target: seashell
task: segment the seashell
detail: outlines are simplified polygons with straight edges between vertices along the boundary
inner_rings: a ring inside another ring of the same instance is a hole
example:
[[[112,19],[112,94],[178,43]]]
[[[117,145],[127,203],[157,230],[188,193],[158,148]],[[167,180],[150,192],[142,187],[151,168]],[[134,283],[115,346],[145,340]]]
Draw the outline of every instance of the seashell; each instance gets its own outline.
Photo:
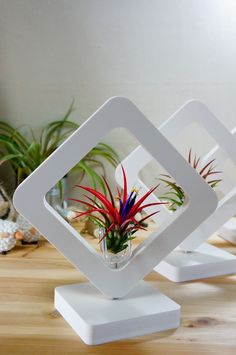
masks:
[[[19,228],[18,224],[13,222],[4,220],[0,220],[0,253],[5,254],[12,249],[13,249],[16,244],[16,240],[14,236],[17,231]]]
[[[18,215],[18,216],[16,221],[19,226],[19,228],[23,233],[22,245],[23,244],[36,244],[38,241],[40,237],[40,233],[21,215]]]

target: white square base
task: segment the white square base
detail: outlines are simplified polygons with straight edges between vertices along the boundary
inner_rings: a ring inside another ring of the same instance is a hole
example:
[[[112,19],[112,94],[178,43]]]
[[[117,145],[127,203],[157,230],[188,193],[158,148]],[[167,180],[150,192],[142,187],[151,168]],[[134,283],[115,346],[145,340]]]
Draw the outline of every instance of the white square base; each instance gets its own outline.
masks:
[[[232,243],[232,244],[236,244],[236,217],[235,217],[231,219],[218,231],[218,235],[224,239]]]
[[[180,322],[180,306],[142,280],[126,297],[119,299],[106,299],[91,283],[84,283],[57,287],[55,290],[55,307],[58,311],[85,343],[91,345],[99,344],[160,331],[177,328]]]
[[[155,271],[161,274],[170,280],[176,282],[181,282],[217,276],[232,274],[236,272],[236,256],[233,255],[219,248],[213,246],[207,243],[203,243],[202,245],[198,247],[195,251],[188,253],[181,250],[175,250],[168,255],[165,259],[154,268]]]

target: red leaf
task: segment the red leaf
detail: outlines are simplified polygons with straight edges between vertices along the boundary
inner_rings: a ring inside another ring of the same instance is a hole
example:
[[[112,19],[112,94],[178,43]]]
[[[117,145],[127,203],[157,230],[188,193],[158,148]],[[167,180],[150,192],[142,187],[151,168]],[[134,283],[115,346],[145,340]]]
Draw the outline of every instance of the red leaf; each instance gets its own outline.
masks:
[[[94,208],[95,206],[85,201],[77,199],[72,198],[68,198],[68,200],[74,201],[80,203],[81,203],[89,207]]]
[[[194,161],[193,168],[196,169],[200,161],[200,158],[197,159],[197,161],[195,156]]]
[[[124,229],[126,226],[127,225],[132,222],[136,224],[140,223],[137,221],[136,220],[136,219],[132,217],[132,218],[127,219],[122,223],[121,228],[122,229]]]
[[[98,208],[102,208],[101,207],[98,203],[88,196],[84,194],[82,195],[87,198],[89,200],[94,203],[94,205],[98,207]]]
[[[188,163],[191,164],[191,159],[192,161],[191,157],[191,153],[192,149],[190,147],[188,158]]]
[[[107,181],[103,175],[102,177],[104,182],[107,188],[110,198],[111,202],[113,206],[114,208],[115,206],[115,205],[112,193],[109,185]]]
[[[214,159],[210,161],[200,170],[199,174],[202,175],[202,173],[216,160]]]
[[[99,241],[99,243],[104,239],[115,225],[114,222],[113,225],[112,223],[108,229],[107,229],[105,234],[103,236]]]
[[[104,213],[108,215],[114,220],[113,216],[111,215],[109,211],[103,209],[96,208],[83,212],[75,217],[75,218],[79,218],[83,216],[83,215],[87,215],[93,213],[93,212],[97,212]]]
[[[136,213],[141,212],[141,210],[143,210],[145,208],[157,205],[169,204],[169,202],[159,202],[155,203],[151,203],[141,206],[137,209]]]
[[[143,223],[142,222],[156,214],[157,214],[161,211],[157,211],[155,212],[150,214],[140,220],[139,219],[139,223]]]
[[[119,224],[121,220],[120,216],[117,210],[112,205],[110,201],[101,193],[91,188],[79,185],[75,185],[78,187],[79,187],[84,190],[89,192],[100,200],[104,205],[113,217],[117,224]]]
[[[121,165],[123,176],[123,204],[126,202],[127,198],[127,180],[124,168],[122,164]]]
[[[119,199],[121,197],[121,193],[118,187],[117,188],[117,192]]]
[[[222,173],[222,171],[211,171],[207,172],[205,175],[201,176],[205,179],[209,176],[212,175]]]

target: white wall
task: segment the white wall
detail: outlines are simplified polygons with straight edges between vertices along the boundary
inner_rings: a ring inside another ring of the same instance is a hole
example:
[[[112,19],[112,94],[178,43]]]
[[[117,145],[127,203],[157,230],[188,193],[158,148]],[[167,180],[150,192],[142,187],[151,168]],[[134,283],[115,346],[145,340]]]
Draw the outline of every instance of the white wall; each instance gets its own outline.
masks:
[[[52,0],[0,0],[0,119],[8,120],[12,124],[30,123],[33,127],[38,127],[50,120],[63,114],[74,96],[78,112],[74,117],[82,121],[110,96],[119,95],[127,96],[139,106],[155,125],[159,125],[170,114],[189,98],[198,98],[206,103],[228,128],[232,128],[236,123],[236,20],[236,1],[232,0]],[[121,141],[112,141],[117,148]]]

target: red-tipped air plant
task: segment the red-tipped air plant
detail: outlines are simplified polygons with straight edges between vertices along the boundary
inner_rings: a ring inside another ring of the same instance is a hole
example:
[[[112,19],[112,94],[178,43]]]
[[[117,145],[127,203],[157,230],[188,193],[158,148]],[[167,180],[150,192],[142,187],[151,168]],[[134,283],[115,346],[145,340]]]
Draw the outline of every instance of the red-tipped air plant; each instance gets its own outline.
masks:
[[[223,179],[212,179],[212,175],[223,173],[220,171],[215,171],[215,158],[206,163],[202,166],[201,162],[201,158],[196,156],[197,155],[192,156],[192,149],[190,149],[188,156],[188,162],[211,187],[215,189],[222,180]],[[164,201],[169,201],[168,208],[172,211],[176,211],[178,207],[182,206],[185,200],[185,193],[181,187],[174,182],[170,176],[162,174],[163,178],[158,179],[163,182],[169,190],[161,196],[159,198]]]
[[[144,203],[147,198],[158,186],[158,185],[151,189],[138,200],[138,190],[134,187],[129,194],[127,188],[127,180],[125,171],[122,165],[121,165],[123,177],[123,191],[117,188],[118,193],[116,199],[113,196],[107,180],[103,177],[104,182],[108,193],[108,197],[92,188],[79,185],[75,185],[80,189],[90,194],[90,195],[85,194],[83,195],[86,200],[76,199],[70,199],[83,205],[88,209],[84,212],[80,213],[74,218],[79,218],[83,216],[87,216],[96,223],[99,227],[104,229],[104,234],[100,241],[106,238],[107,249],[112,253],[116,254],[121,251],[127,248],[128,244],[128,241],[135,238],[134,234],[139,230],[146,230],[142,227],[141,223],[159,212],[159,211],[152,213],[137,221],[136,216],[137,213],[142,212],[143,209],[151,206],[155,206],[167,203],[168,202],[160,202],[144,204]],[[119,200],[118,204],[116,204],[115,200]]]
[[[215,163],[215,159],[213,159],[205,164],[203,167],[199,168],[198,167],[201,160],[201,158],[195,155],[193,159],[192,155],[192,151],[190,148],[188,158],[188,162],[199,174],[203,179],[205,179],[208,184],[213,188],[217,186],[222,180],[223,179],[209,179],[210,176],[217,174],[221,174],[223,172],[214,170],[216,168]]]

